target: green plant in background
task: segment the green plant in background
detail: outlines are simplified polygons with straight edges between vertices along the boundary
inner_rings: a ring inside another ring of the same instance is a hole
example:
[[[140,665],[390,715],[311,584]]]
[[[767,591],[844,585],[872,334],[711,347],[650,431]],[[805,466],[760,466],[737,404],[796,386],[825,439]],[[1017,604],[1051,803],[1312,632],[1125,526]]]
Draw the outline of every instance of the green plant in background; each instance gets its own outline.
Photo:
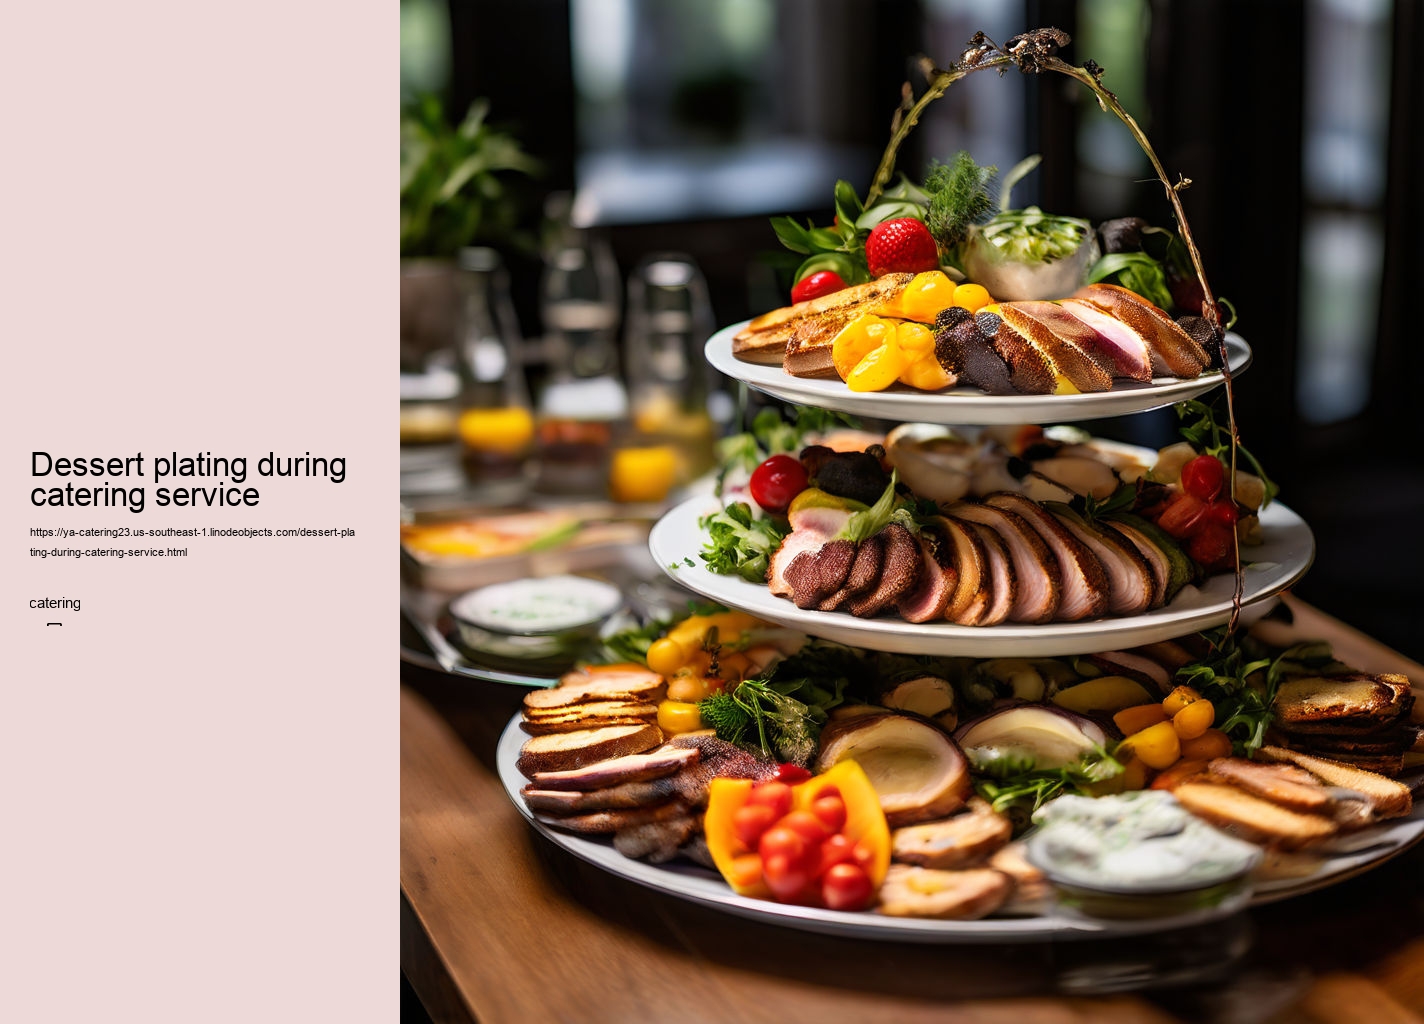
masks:
[[[540,163],[524,152],[514,136],[487,125],[488,101],[475,100],[457,127],[447,120],[439,98],[426,94],[404,108],[401,117],[401,256],[452,258],[460,248],[476,242],[509,241],[519,218],[507,179],[511,174],[532,175],[539,171]]]

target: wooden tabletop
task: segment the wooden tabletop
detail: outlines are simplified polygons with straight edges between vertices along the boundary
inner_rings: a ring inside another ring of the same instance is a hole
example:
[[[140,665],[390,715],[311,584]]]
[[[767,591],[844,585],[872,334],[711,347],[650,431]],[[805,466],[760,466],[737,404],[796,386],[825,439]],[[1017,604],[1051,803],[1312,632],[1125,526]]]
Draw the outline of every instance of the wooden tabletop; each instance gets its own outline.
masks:
[[[497,737],[520,704],[523,690],[453,678],[404,666],[401,699],[401,967],[434,1020],[490,1023],[562,1021],[595,1024],[853,1021],[857,1024],[1125,1022],[1424,1022],[1424,845],[1354,880],[1183,933],[1143,938],[979,947],[915,945],[829,937],[749,921],[662,895],[609,875],[564,852],[533,831],[505,794],[493,766]],[[1308,606],[1292,601],[1301,635],[1331,640],[1340,659],[1363,670],[1403,672],[1424,682],[1424,668]]]

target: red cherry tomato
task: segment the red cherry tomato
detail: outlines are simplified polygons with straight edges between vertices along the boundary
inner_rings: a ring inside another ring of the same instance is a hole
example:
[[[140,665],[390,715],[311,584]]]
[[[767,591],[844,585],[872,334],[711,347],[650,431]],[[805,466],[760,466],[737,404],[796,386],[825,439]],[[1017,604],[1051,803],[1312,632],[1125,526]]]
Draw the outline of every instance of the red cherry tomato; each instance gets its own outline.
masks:
[[[1207,512],[1208,504],[1190,493],[1183,493],[1175,496],[1163,510],[1157,521],[1159,526],[1171,536],[1180,539],[1193,535]]]
[[[875,850],[864,841],[855,843],[852,851],[853,861],[862,868],[868,870],[876,858]]]
[[[799,898],[811,880],[811,874],[804,864],[798,863],[783,853],[762,858],[762,876],[766,881],[766,886],[777,899],[784,903],[788,903]]]
[[[788,814],[777,823],[777,828],[785,828],[798,834],[810,845],[816,846],[825,841],[831,832],[817,815],[810,811],[798,810]]]
[[[829,831],[838,833],[845,826],[847,815],[846,808],[843,798],[837,793],[823,793],[814,800],[811,806],[811,812]]]
[[[775,814],[774,820],[778,820],[791,810],[793,799],[791,788],[786,783],[778,781],[769,781],[753,787],[747,796],[746,805],[765,805],[771,807]]]
[[[1222,571],[1234,565],[1233,552],[1232,528],[1227,527],[1207,521],[1191,539],[1187,547],[1187,555],[1208,571]]]
[[[1206,521],[1231,529],[1234,529],[1240,517],[1237,506],[1228,498],[1220,498],[1210,504],[1206,517]]]
[[[819,859],[819,851],[814,844],[809,843],[800,833],[776,824],[762,836],[758,845],[758,852],[768,866],[773,859],[782,858],[791,865],[807,872]]]
[[[776,767],[775,777],[778,781],[792,785],[809,780],[813,776],[810,771],[798,765],[790,763],[782,763]]]
[[[855,844],[846,836],[842,834],[835,834],[828,837],[820,848],[820,859],[819,866],[814,876],[818,878],[823,877],[827,870],[836,864],[854,862]]]
[[[1213,501],[1220,493],[1224,484],[1225,468],[1219,459],[1214,456],[1203,454],[1188,461],[1183,467],[1181,473],[1181,485],[1185,492],[1205,502]]]
[[[873,894],[874,888],[866,871],[855,863],[840,863],[829,868],[822,880],[822,894],[826,906],[835,910],[858,910],[867,906]]]
[[[784,454],[770,457],[758,466],[751,476],[750,483],[751,497],[765,510],[777,513],[785,512],[792,500],[808,486],[808,474],[797,458]]]
[[[827,270],[813,273],[802,279],[793,286],[791,293],[792,302],[797,303],[836,292],[847,287],[846,282],[837,272]]]
[[[776,823],[778,816],[775,808],[766,804],[756,804],[746,803],[733,814],[732,823],[733,833],[747,848],[756,849],[763,834]]]

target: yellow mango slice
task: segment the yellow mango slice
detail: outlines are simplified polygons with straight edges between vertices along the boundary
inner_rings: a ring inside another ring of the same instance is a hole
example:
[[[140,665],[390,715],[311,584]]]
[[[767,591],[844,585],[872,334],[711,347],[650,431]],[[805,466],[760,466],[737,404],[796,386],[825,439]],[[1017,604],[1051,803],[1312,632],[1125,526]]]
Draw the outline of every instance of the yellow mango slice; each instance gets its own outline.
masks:
[[[1068,710],[1084,714],[1099,712],[1115,713],[1129,707],[1152,702],[1153,696],[1139,682],[1124,676],[1101,676],[1061,690],[1053,695],[1052,700],[1055,704]]]
[[[845,379],[848,386],[852,391],[863,392],[880,391],[894,384],[909,363],[906,357],[892,337],[864,356]]]
[[[884,344],[886,334],[893,331],[893,324],[871,314],[863,314],[845,326],[832,341],[832,361],[839,376],[845,381],[851,372],[870,352]]]

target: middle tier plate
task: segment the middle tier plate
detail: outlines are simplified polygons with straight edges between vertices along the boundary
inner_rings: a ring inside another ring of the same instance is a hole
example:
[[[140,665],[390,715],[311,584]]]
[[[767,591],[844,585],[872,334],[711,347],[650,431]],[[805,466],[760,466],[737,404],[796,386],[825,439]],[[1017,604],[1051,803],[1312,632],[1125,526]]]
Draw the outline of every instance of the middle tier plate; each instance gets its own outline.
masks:
[[[790,600],[774,596],[765,585],[710,572],[699,556],[706,539],[698,519],[722,507],[715,498],[697,497],[674,507],[654,526],[648,542],[653,557],[676,582],[717,602],[823,639],[888,652],[950,656],[1058,656],[1116,650],[1170,639],[1228,622],[1235,580],[1230,573],[1211,577],[1200,587],[1186,587],[1170,604],[1145,614],[1080,622],[1033,625],[1008,623],[990,627],[966,627],[947,622],[916,624],[896,618],[859,619],[847,613],[798,609]],[[1242,614],[1245,621],[1268,610],[1272,598],[1301,578],[1313,561],[1315,548],[1312,531],[1300,516],[1276,501],[1260,513],[1263,543],[1242,550],[1248,560],[1243,605],[1254,606]]]
[[[704,355],[719,372],[783,401],[880,419],[954,425],[1055,424],[1139,413],[1196,397],[1223,384],[1222,371],[1210,371],[1191,379],[1160,378],[1145,384],[1120,380],[1107,392],[1066,395],[989,395],[974,387],[960,386],[941,392],[923,392],[900,385],[881,392],[852,392],[840,378],[802,378],[788,374],[779,366],[740,361],[732,353],[732,337],[745,325],[745,321],[720,330],[707,341]],[[1252,362],[1251,348],[1238,334],[1227,333],[1228,360],[1233,374],[1242,373]]]

